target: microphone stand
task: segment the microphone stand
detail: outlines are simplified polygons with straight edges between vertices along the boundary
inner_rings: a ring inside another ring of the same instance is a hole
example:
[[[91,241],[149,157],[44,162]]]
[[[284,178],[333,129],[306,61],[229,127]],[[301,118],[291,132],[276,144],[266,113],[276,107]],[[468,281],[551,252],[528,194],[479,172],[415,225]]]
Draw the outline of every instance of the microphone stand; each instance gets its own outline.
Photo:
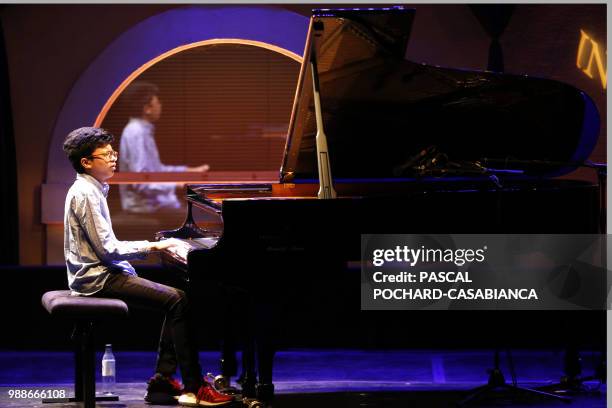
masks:
[[[601,383],[606,383],[606,367],[605,350],[601,351],[600,358],[593,375],[581,377],[582,367],[580,354],[577,345],[571,343],[565,351],[564,362],[564,373],[559,382],[544,387],[540,387],[541,390],[557,393],[570,393],[575,394],[597,392],[599,389],[591,390],[584,386],[584,382],[597,380]],[[582,167],[586,167],[594,169],[597,173],[600,206],[599,225],[600,234],[607,234],[606,221],[606,193],[607,165],[603,163],[586,162]],[[604,236],[601,249],[602,265],[606,265],[606,259],[607,237]]]
[[[495,347],[493,359],[493,368],[487,370],[489,374],[487,384],[472,389],[465,398],[458,402],[456,406],[464,407],[488,395],[492,394],[498,397],[498,392],[503,391],[510,392],[513,396],[520,393],[526,395],[543,397],[565,402],[571,402],[570,398],[539,390],[519,386],[517,383],[513,360],[509,349],[506,350],[512,381],[511,385],[507,383],[500,367],[500,349],[499,330],[494,330],[495,336]],[[508,174],[512,175],[521,174],[522,170],[498,169],[488,169],[483,167],[483,174],[488,175],[493,184],[496,186],[497,195],[496,216],[496,221],[497,227],[501,227],[501,196],[502,186],[496,174]]]
[[[568,403],[572,401],[570,398],[539,390],[518,386],[517,383],[510,352],[507,349],[508,358],[510,362],[511,370],[511,375],[513,379],[512,384],[506,383],[505,379],[500,367],[500,349],[497,345],[494,352],[494,367],[488,370],[489,376],[487,384],[475,388],[471,390],[467,397],[457,403],[457,406],[462,407],[466,406],[487,394],[494,393],[501,391],[509,391],[514,394],[521,393],[528,395],[550,398]]]
[[[602,353],[600,364],[596,369],[594,375],[585,377],[579,377],[581,370],[581,360],[577,347],[571,346],[566,351],[564,362],[565,375],[559,383],[537,389],[518,387],[516,383],[513,365],[510,362],[513,380],[512,385],[507,384],[499,367],[499,348],[496,348],[494,356],[494,368],[489,370],[489,379],[486,385],[475,388],[468,396],[458,403],[458,406],[465,406],[487,392],[498,390],[509,390],[515,392],[519,391],[525,393],[543,396],[567,402],[572,400],[568,398],[554,393],[561,392],[574,391],[583,392],[587,391],[583,386],[584,381],[599,380],[605,383],[605,363],[604,354]],[[527,167],[531,166],[544,167],[581,167],[594,169],[597,173],[599,200],[600,204],[599,229],[602,234],[606,234],[606,213],[605,209],[606,199],[606,187],[607,165],[602,163],[584,162],[565,162],[536,160],[486,159],[480,161],[485,165],[502,165],[505,169],[496,170],[488,169],[493,174],[506,171],[517,172],[516,168],[509,170],[507,166]],[[605,250],[602,250],[602,256],[605,256]],[[511,358],[509,353],[509,362]]]

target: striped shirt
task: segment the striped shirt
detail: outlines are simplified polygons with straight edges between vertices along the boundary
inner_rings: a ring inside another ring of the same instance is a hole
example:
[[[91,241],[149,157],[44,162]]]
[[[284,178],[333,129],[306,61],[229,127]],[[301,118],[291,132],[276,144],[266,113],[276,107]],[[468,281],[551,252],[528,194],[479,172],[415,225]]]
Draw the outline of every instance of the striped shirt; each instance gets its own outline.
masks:
[[[136,272],[128,260],[133,259],[143,259],[149,252],[149,241],[119,241],[114,234],[106,198],[108,194],[109,184],[101,183],[93,177],[87,174],[77,174],[76,180],[69,190],[65,201],[64,222],[64,254],[67,267],[68,285],[74,294],[91,295],[102,289],[110,271],[113,270],[136,276]]]

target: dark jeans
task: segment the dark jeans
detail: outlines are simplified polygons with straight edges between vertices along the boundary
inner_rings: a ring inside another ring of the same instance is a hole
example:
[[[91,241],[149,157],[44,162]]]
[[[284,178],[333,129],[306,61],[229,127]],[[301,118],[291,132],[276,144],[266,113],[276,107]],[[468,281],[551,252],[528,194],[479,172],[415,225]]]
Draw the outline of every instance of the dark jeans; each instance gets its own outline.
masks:
[[[117,273],[111,273],[102,289],[95,296],[121,299],[130,307],[149,309],[163,312],[165,316],[162,328],[157,360],[156,372],[166,375],[175,374],[177,363],[180,368],[185,390],[194,392],[198,389],[202,381],[202,376],[198,353],[196,348],[195,333],[190,315],[190,303],[184,291],[138,277]]]

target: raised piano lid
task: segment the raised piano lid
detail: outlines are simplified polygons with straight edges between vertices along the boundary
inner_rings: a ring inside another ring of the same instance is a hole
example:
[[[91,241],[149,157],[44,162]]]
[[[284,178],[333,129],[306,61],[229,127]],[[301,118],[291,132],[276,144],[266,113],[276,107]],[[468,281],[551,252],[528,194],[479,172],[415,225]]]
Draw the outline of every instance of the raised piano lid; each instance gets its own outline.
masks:
[[[309,28],[303,64],[300,72],[281,172],[281,182],[318,182],[315,140],[316,131],[309,52],[314,52],[318,66],[324,126],[328,141],[332,173],[335,182],[379,179],[398,180],[403,177],[394,175],[394,170],[427,146],[435,146],[452,161],[473,161],[485,158],[525,160],[543,160],[562,163],[573,163],[585,161],[594,147],[599,133],[599,116],[591,99],[582,92],[568,85],[556,81],[525,76],[442,68],[415,63],[404,59],[415,10],[403,7],[380,9],[315,10]],[[566,165],[531,169],[529,174],[539,176],[561,175],[576,168]]]

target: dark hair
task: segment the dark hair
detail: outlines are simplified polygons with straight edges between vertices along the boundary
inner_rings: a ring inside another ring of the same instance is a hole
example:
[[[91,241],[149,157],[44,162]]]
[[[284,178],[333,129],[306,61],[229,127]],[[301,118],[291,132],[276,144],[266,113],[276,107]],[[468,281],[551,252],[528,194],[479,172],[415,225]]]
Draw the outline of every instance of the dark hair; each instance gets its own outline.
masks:
[[[114,141],[114,136],[104,129],[92,127],[81,127],[70,132],[63,143],[63,149],[75,170],[79,173],[84,173],[85,171],[81,164],[81,159],[91,156],[97,148],[110,144]]]
[[[142,117],[143,113],[143,108],[150,103],[154,96],[158,95],[159,89],[155,84],[143,81],[135,81],[127,87],[121,97],[125,108],[130,117]]]

